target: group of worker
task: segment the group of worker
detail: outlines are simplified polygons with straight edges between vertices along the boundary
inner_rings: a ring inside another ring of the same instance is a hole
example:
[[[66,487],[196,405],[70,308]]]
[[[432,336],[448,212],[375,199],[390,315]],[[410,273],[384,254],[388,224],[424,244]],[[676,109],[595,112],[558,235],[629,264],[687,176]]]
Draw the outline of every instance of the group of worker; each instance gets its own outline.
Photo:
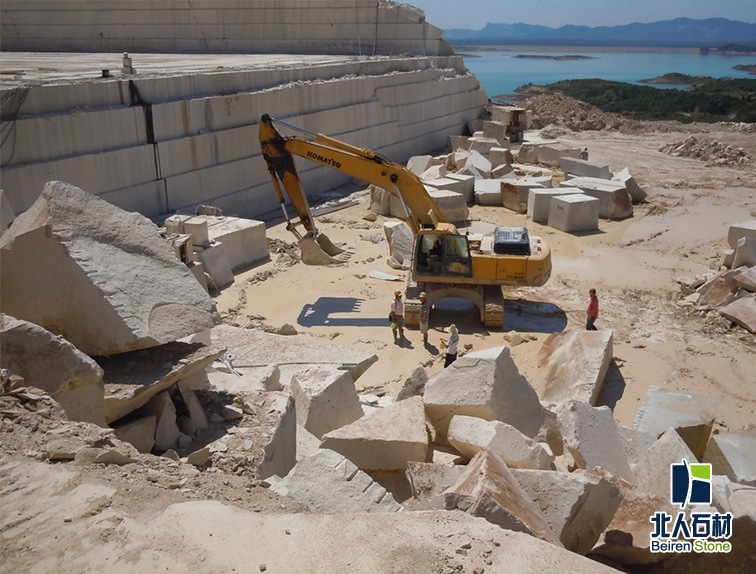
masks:
[[[402,291],[396,290],[394,299],[391,304],[390,318],[394,341],[404,338],[404,304],[402,300]],[[447,330],[451,334],[447,339],[441,338],[441,348],[446,350],[444,369],[456,360],[458,352],[459,336],[457,326],[452,323]],[[419,296],[420,300],[419,329],[422,334],[424,346],[428,344],[428,337],[430,308],[426,292],[421,292]],[[597,330],[594,323],[598,317],[599,308],[596,289],[592,287],[589,291],[590,302],[586,312],[586,330]]]
[[[404,307],[401,291],[396,290],[394,299],[391,304],[391,310],[390,317],[393,336],[395,341],[404,338]],[[450,335],[448,339],[440,338],[441,348],[446,350],[444,368],[447,367],[456,360],[458,351],[459,336],[457,326],[452,323],[448,329]],[[428,345],[428,337],[430,310],[430,306],[427,300],[427,295],[424,291],[419,294],[420,301],[419,324],[419,329],[423,336],[423,341],[424,345]]]

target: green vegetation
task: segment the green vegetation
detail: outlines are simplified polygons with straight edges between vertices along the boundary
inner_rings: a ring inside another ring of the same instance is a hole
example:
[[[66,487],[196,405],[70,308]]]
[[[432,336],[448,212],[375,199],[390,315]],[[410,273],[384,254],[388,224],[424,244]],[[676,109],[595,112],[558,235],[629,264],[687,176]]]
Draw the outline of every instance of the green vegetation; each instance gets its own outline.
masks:
[[[710,122],[727,121],[756,123],[756,79],[712,79],[689,90],[666,89],[595,79],[588,80],[567,80],[544,86],[548,93],[561,92],[568,96],[591,104],[606,112],[616,113],[642,120],[676,120],[687,123],[692,122]]]

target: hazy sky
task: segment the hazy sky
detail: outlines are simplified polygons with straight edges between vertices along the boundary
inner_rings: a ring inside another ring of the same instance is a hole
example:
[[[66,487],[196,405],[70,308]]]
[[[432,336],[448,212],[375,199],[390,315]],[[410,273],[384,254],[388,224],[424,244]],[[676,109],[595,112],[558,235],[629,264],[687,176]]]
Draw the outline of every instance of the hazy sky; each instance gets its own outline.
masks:
[[[444,29],[456,28],[481,29],[488,23],[516,23],[537,24],[556,28],[570,24],[591,26],[610,26],[641,22],[652,22],[683,17],[698,19],[720,17],[756,24],[756,0],[413,0],[402,0],[425,11],[428,23]]]

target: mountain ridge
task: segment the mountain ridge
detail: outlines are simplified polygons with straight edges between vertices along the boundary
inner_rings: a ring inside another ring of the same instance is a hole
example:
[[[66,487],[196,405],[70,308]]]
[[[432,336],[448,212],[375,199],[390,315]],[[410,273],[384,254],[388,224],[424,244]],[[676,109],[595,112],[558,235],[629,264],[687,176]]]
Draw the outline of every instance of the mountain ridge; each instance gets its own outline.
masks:
[[[756,25],[722,18],[699,20],[687,18],[679,18],[649,23],[634,23],[617,26],[603,26],[595,27],[568,25],[558,28],[518,23],[514,24],[488,23],[481,30],[459,29],[449,29],[444,32],[444,39],[451,44],[467,44],[484,43],[507,44],[586,45],[621,46],[655,46],[659,47],[680,46],[714,47],[723,44],[738,43],[756,47]]]

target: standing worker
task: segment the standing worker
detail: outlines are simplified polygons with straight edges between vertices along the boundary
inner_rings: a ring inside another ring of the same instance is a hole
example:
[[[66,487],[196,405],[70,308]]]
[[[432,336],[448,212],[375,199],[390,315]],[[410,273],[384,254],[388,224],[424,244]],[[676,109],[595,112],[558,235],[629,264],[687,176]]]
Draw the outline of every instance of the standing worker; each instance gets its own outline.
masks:
[[[451,364],[457,359],[457,357],[459,338],[458,331],[454,323],[449,326],[449,332],[451,335],[448,340],[442,338],[441,340],[442,346],[446,346],[446,352],[444,368],[448,367]]]
[[[395,293],[395,298],[391,304],[391,318],[392,322],[391,324],[394,340],[397,340],[397,329],[400,338],[404,338],[403,330],[404,326],[404,306],[402,300],[402,293],[398,289]]]
[[[595,288],[589,289],[590,301],[589,305],[587,309],[587,317],[586,330],[597,330],[594,324],[598,316],[599,310],[599,306]]]
[[[580,159],[586,161],[588,160],[589,156],[588,152],[588,148],[586,147],[580,154]]]
[[[423,343],[428,344],[429,316],[430,309],[429,304],[427,301],[427,296],[426,292],[421,292],[419,296],[421,304],[420,306],[419,321],[419,328],[423,336]]]

